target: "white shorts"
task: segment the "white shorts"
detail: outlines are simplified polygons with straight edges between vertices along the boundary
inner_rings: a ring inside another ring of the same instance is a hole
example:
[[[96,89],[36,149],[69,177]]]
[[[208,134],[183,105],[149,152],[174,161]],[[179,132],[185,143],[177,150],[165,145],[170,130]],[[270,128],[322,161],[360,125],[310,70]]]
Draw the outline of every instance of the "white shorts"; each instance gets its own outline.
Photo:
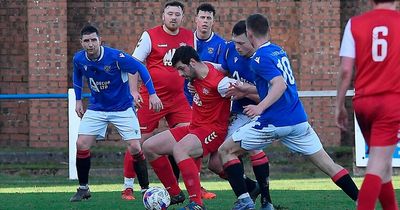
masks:
[[[242,113],[237,113],[239,114],[233,114],[231,117],[231,121],[229,125],[227,135],[225,139],[225,140],[232,136],[233,133],[240,128],[245,125],[252,121],[252,118]]]
[[[246,150],[261,150],[274,141],[279,140],[292,151],[305,155],[311,155],[317,152],[322,149],[322,145],[319,138],[313,129],[308,122],[306,122],[291,126],[277,127],[270,125],[268,127],[258,128],[259,122],[255,121],[251,121],[232,134],[232,139],[236,142],[240,142],[241,147]]]
[[[87,135],[95,135],[97,140],[104,139],[106,132],[108,124],[111,123],[116,127],[123,140],[141,139],[141,135],[139,123],[136,114],[133,110],[133,108],[128,108],[127,110],[123,111],[108,112],[100,111],[87,110],[84,115],[80,123],[79,130],[78,134]]]

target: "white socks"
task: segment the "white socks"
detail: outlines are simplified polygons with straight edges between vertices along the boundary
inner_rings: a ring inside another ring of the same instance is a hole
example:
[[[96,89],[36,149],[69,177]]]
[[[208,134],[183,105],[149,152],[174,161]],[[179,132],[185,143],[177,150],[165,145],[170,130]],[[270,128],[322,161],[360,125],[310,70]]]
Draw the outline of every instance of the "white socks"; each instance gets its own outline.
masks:
[[[130,178],[124,177],[124,183],[123,188],[125,189],[129,188],[133,189],[134,182],[134,178]]]

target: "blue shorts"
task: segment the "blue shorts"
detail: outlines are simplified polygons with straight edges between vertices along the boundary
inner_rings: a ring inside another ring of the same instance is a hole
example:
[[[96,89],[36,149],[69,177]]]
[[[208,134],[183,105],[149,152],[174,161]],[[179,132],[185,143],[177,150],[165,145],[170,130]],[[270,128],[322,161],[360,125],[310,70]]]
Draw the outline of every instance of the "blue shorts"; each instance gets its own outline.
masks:
[[[78,134],[83,135],[95,135],[97,140],[104,139],[106,132],[108,124],[111,123],[115,126],[121,136],[123,140],[130,140],[135,139],[139,140],[141,137],[140,126],[136,114],[133,110],[133,108],[128,108],[127,110],[123,111],[108,112],[100,111],[87,110],[84,115],[80,123]]]

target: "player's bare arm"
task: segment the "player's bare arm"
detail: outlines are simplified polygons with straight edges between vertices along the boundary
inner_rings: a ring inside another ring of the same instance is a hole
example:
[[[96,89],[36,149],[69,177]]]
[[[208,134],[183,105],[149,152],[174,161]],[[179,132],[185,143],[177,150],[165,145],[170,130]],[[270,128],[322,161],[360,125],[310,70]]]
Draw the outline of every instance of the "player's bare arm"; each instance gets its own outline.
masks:
[[[341,67],[339,72],[337,88],[337,94],[336,105],[335,114],[336,124],[341,130],[346,131],[348,126],[348,116],[347,111],[345,107],[345,101],[346,93],[352,81],[353,69],[354,63],[354,59],[349,57],[342,57],[341,60]]]

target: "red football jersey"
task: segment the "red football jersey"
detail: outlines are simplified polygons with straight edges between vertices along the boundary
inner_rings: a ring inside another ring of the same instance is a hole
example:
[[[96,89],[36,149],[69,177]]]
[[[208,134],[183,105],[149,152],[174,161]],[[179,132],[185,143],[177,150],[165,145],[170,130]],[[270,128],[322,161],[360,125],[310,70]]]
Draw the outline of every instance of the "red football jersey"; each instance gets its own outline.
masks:
[[[214,128],[218,130],[226,130],[228,126],[230,111],[230,99],[222,97],[218,90],[218,85],[220,81],[224,78],[224,74],[216,69],[212,64],[206,64],[210,70],[207,75],[203,80],[198,79],[194,79],[192,83],[196,91],[196,93],[193,98],[193,101],[192,108],[193,106],[191,126],[198,127],[204,126]]]
[[[147,31],[150,37],[151,43],[151,51],[145,60],[146,66],[150,73],[157,94],[162,101],[165,102],[172,100],[179,94],[184,94],[184,78],[179,76],[177,70],[172,67],[172,58],[177,48],[186,45],[194,47],[194,37],[193,32],[184,28],[180,28],[178,35],[171,35],[165,32],[161,26],[158,26]],[[142,87],[141,89],[140,94],[149,94]]]
[[[390,93],[400,93],[400,14],[398,11],[379,9],[375,9],[362,15],[351,18],[351,32],[354,38],[355,48],[355,85],[356,97],[363,96]]]

